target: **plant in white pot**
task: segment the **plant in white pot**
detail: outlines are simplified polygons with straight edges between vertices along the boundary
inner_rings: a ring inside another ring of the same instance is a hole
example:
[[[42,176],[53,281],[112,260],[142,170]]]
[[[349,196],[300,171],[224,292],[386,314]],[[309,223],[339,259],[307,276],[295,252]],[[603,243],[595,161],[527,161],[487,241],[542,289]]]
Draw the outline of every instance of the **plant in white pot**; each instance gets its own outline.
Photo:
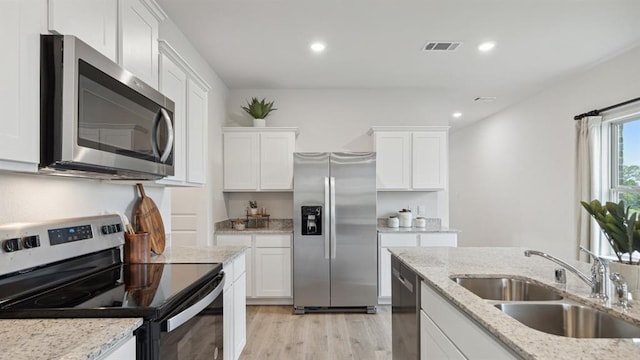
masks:
[[[250,215],[254,216],[257,215],[258,208],[257,207],[257,201],[251,200],[249,202],[249,211]]]
[[[273,108],[274,102],[267,102],[266,99],[258,100],[257,98],[253,97],[250,102],[248,100],[246,106],[242,106],[242,109],[250,115],[253,119],[253,127],[266,127],[266,122],[265,118],[273,111],[278,110],[275,108]]]
[[[610,262],[611,272],[618,272],[626,279],[630,291],[634,291],[635,296],[640,289],[640,261],[633,261],[632,254],[636,251],[640,251],[640,222],[638,218],[638,214],[625,205],[624,200],[618,203],[608,202],[603,206],[598,200],[594,200],[589,203],[581,201],[582,205],[589,214],[595,219],[618,259],[618,262]]]

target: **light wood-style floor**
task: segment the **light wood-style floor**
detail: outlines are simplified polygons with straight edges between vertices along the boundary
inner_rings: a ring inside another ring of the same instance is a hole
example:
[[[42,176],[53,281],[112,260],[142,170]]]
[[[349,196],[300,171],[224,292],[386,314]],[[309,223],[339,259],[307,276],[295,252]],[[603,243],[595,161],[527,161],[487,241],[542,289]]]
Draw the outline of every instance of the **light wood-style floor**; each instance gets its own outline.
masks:
[[[247,343],[240,357],[241,360],[268,359],[289,360],[338,360],[347,359],[386,360],[391,359],[391,306],[378,306],[378,314],[354,313],[313,313],[302,315],[293,315],[293,306],[247,306]]]

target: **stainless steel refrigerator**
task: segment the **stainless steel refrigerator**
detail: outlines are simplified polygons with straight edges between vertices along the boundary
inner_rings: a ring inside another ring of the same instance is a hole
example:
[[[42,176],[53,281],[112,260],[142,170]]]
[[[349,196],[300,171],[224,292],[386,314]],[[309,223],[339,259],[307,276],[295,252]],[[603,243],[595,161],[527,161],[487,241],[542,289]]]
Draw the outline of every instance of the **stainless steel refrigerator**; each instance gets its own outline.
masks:
[[[293,288],[294,313],[300,314],[313,310],[355,310],[359,308],[375,314],[377,303],[377,260],[376,177],[375,153],[294,153],[294,199]]]

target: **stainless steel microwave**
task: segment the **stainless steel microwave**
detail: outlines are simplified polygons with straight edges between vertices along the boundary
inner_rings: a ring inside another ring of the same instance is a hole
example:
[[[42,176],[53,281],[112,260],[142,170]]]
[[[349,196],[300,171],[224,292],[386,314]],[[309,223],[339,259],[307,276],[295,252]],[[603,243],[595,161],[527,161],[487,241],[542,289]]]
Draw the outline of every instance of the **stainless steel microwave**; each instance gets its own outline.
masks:
[[[41,139],[40,172],[90,177],[152,180],[174,174],[174,128],[173,117],[175,105],[172,101],[97,51],[73,36],[61,35],[41,35]]]

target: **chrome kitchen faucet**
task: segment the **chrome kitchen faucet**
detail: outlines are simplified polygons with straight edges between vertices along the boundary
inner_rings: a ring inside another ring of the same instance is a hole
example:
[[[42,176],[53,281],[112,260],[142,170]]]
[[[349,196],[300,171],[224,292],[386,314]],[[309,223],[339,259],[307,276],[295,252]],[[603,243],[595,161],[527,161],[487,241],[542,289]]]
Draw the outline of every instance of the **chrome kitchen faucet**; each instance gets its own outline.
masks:
[[[537,255],[556,263],[578,276],[581,280],[591,287],[591,297],[598,298],[604,302],[608,301],[611,287],[610,282],[608,260],[599,257],[581,246],[581,250],[593,256],[594,262],[591,268],[591,279],[586,275],[573,266],[558,258],[543,252],[535,250],[525,250],[524,255],[528,257],[532,255]]]

